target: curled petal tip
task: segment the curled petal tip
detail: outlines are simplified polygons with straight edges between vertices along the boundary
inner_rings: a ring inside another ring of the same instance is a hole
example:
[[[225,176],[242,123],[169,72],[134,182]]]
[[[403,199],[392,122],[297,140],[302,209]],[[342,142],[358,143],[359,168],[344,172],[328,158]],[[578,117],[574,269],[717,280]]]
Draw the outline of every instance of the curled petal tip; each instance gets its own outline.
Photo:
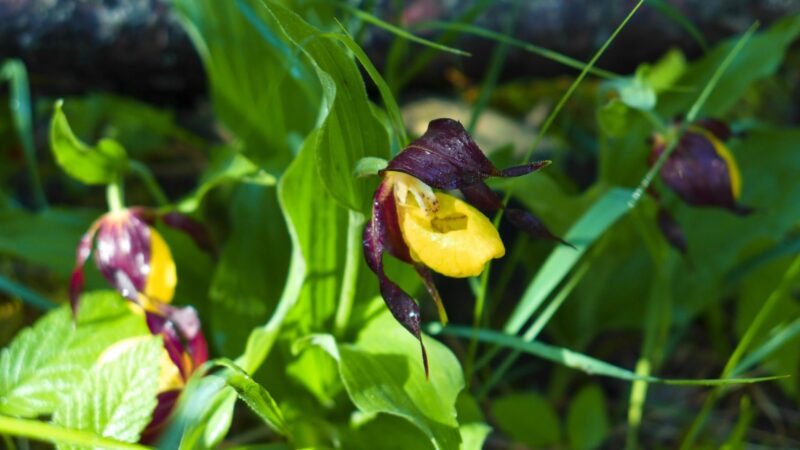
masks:
[[[427,354],[425,347],[422,341],[422,337],[420,335],[419,339],[421,350],[423,364],[426,380],[429,380],[429,366]]]

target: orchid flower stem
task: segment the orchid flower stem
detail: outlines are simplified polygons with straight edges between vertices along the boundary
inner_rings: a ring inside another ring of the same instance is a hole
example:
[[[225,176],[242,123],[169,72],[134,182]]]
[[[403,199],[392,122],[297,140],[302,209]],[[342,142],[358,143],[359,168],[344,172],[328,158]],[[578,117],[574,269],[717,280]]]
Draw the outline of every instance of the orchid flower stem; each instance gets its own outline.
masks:
[[[356,211],[350,210],[348,216],[348,226],[346,248],[346,255],[342,286],[340,292],[339,300],[334,323],[334,331],[336,336],[341,337],[345,334],[355,298],[355,293],[358,275],[358,270],[361,259],[360,248],[361,250],[361,231],[365,220],[364,215]]]
[[[737,345],[724,367],[720,377],[722,379],[728,378],[734,370],[756,336],[760,333],[765,321],[771,316],[777,304],[789,294],[795,282],[800,275],[800,255],[797,255],[783,276],[780,282],[763,304]],[[719,386],[712,391],[707,398],[700,413],[696,416],[681,446],[681,450],[693,448],[695,440],[704,425],[716,402],[722,395],[725,390],[723,386]]]
[[[130,170],[137,175],[159,206],[167,206],[170,202],[166,195],[156,180],[151,170],[146,165],[139,161],[135,160],[131,160],[129,163]]]
[[[124,189],[121,178],[107,185],[106,194],[108,207],[111,212],[118,212],[124,210]]]
[[[5,434],[3,434],[3,440],[8,450],[17,450],[17,447],[13,440],[9,435]]]
[[[474,362],[476,357],[478,344],[478,338],[477,331],[481,328],[484,315],[485,303],[488,290],[488,282],[491,265],[488,264],[480,276],[480,286],[477,293],[473,315],[473,326],[472,328],[474,332],[470,339],[468,347],[466,360],[464,366],[465,380],[469,386],[474,370]]]

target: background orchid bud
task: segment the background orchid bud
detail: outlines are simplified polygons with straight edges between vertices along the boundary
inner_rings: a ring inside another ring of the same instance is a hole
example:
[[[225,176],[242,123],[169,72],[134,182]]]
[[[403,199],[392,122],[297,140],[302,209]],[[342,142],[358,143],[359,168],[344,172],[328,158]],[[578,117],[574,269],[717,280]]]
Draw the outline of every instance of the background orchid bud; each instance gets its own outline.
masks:
[[[706,120],[693,123],[684,134],[660,171],[662,180],[683,200],[690,205],[702,207],[720,207],[741,215],[749,214],[753,210],[738,203],[741,191],[741,176],[736,160],[724,143],[731,135],[730,131],[724,123],[714,120]],[[662,139],[654,139],[654,144],[650,159],[651,165],[666,148],[666,141]]]
[[[80,294],[84,283],[83,266],[93,251],[96,265],[103,276],[121,295],[151,311],[159,311],[160,305],[171,303],[178,280],[175,263],[168,245],[152,224],[158,216],[152,211],[139,206],[119,211],[109,212],[96,221],[84,235],[78,245],[76,259],[76,266],[72,274],[70,286],[70,295],[73,311],[77,311]],[[202,224],[178,213],[164,215],[165,224],[184,231],[204,250],[213,250],[213,245]]]

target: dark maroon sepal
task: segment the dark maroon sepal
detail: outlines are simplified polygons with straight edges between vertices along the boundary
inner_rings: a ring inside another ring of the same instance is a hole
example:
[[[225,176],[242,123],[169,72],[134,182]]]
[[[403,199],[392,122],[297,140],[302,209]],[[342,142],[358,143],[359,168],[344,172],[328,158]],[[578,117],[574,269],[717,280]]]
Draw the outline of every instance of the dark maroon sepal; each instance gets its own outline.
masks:
[[[490,177],[512,177],[527,174],[546,166],[550,161],[537,162],[500,170],[495,167],[469,135],[459,121],[443,118],[431,121],[426,132],[418,139],[409,144],[405,149],[389,162],[385,170],[406,173],[419,179],[431,187],[446,190],[459,189],[466,186],[481,182]]]
[[[743,215],[753,212],[751,208],[739,205],[734,197],[731,184],[730,175],[726,162],[717,152],[712,142],[705,135],[688,130],[683,136],[671,155],[665,162],[661,170],[661,176],[665,184],[669,186],[680,198],[690,205],[702,207],[718,207],[725,208],[737,214]],[[662,145],[653,149],[653,157],[657,158],[664,149]]]
[[[462,187],[460,190],[468,203],[482,211],[485,214],[492,214],[503,208],[503,202],[485,183],[481,182],[471,185]]]
[[[555,241],[574,248],[574,246],[551,232],[541,220],[526,211],[513,208],[507,208],[505,214],[506,219],[518,228],[535,238]],[[486,214],[492,214],[503,208],[502,200],[483,182],[472,185],[463,187],[460,190],[468,202]]]
[[[211,238],[210,234],[204,224],[188,216],[173,210],[161,216],[161,220],[165,225],[183,232],[193,239],[197,247],[215,256],[217,255],[217,250]]]
[[[574,245],[566,241],[560,237],[552,233],[541,220],[532,214],[523,210],[512,208],[508,208],[505,213],[505,217],[515,226],[535,238],[555,241],[572,248],[577,249]]]
[[[657,217],[657,223],[662,234],[670,245],[681,253],[685,255],[688,249],[687,240],[682,228],[670,213],[665,208],[660,208]]]
[[[93,223],[87,232],[82,236],[80,241],[76,250],[76,264],[71,275],[70,280],[69,293],[73,319],[76,319],[80,304],[80,297],[82,293],[84,285],[84,279],[83,268],[87,259],[91,256],[94,243],[94,238],[98,228],[102,226],[102,218]]]
[[[70,296],[70,302],[73,319],[77,319],[80,305],[80,299],[83,289],[84,284],[83,265],[80,265],[74,269],[71,275],[70,280],[69,292]]]
[[[731,138],[733,134],[730,128],[726,123],[719,120],[711,118],[705,118],[694,121],[694,124],[705,129],[724,142]]]
[[[383,205],[389,201],[393,202],[393,196],[388,186],[384,182],[376,192],[371,220],[366,224],[363,234],[363,246],[365,258],[368,266],[378,277],[380,290],[383,299],[394,318],[415,337],[420,341],[426,378],[428,373],[428,365],[426,352],[421,337],[420,326],[421,320],[419,307],[415,301],[397,285],[388,278],[384,271],[382,257],[392,244],[390,240],[389,229],[396,227],[399,232],[395,210],[394,215],[387,217],[387,208]]]

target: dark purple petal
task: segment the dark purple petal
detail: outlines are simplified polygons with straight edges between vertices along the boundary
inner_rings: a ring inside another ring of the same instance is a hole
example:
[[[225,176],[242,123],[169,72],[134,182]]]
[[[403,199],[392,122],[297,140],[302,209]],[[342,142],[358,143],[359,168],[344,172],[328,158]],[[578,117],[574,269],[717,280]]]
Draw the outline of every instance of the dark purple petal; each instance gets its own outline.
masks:
[[[151,238],[149,225],[138,217],[126,211],[121,213],[111,213],[105,216],[102,224],[97,234],[96,251],[94,257],[97,267],[109,283],[113,286],[127,298],[131,298],[137,292],[143,292],[150,269]],[[131,287],[135,292],[130,292]]]
[[[747,214],[753,210],[737,204],[732,188],[729,170],[727,163],[717,152],[712,142],[705,135],[689,131],[684,134],[679,143],[665,163],[661,170],[661,176],[664,182],[682,199],[687,203],[696,206],[726,208],[738,214]],[[653,158],[657,158],[665,148],[658,145],[653,151]]]
[[[492,214],[503,208],[502,200],[484,183],[482,182],[471,185],[462,187],[460,190],[464,196],[467,202],[474,206],[486,214]]]
[[[149,312],[145,312],[148,327],[153,335],[162,335],[163,345],[172,362],[179,370],[184,379],[188,378],[190,368],[186,366],[184,358],[184,347],[179,335],[174,324],[161,315]]]
[[[555,241],[573,248],[577,248],[574,245],[557,236],[551,232],[541,220],[532,214],[523,210],[512,208],[508,208],[505,213],[505,217],[515,226],[526,232],[526,233],[535,238],[550,240]]]
[[[457,189],[483,181],[489,177],[495,176],[499,177],[520,176],[537,170],[549,164],[549,162],[539,162],[498,170],[485,155],[459,122],[451,119],[437,119],[430,122],[427,131],[389,162],[385,170],[403,172],[415,177],[432,187],[445,190]]]
[[[76,250],[76,264],[71,275],[69,291],[73,318],[77,318],[81,294],[84,286],[84,279],[83,268],[87,259],[91,254],[95,235],[97,230],[101,225],[102,218],[92,224],[88,231],[82,237]]]
[[[168,421],[180,395],[181,389],[174,389],[157,394],[157,405],[154,411],[150,422],[142,433],[139,442],[143,444],[150,445],[155,444],[161,433]]]
[[[378,276],[381,295],[394,318],[415,337],[419,340],[421,348],[426,377],[428,373],[428,365],[426,352],[421,338],[420,327],[420,310],[415,301],[398,286],[387,277],[384,271],[382,259],[384,252],[389,249],[390,242],[388,227],[395,227],[399,230],[395,211],[394,223],[389,223],[392,219],[386,217],[387,208],[383,205],[388,201],[393,201],[393,195],[386,185],[382,184],[376,193],[373,204],[373,214],[371,219],[365,226],[363,236],[363,245],[366,262],[370,269]]]
[[[200,222],[186,215],[175,211],[164,214],[161,218],[164,224],[172,228],[182,231],[192,238],[197,246],[201,249],[213,255],[216,255],[216,249],[207,228]]]
[[[705,129],[711,133],[723,142],[728,140],[732,136],[732,132],[729,126],[725,123],[717,119],[709,118],[700,119],[692,123]]]
[[[683,254],[687,254],[687,242],[686,237],[680,225],[666,209],[660,208],[658,212],[657,219],[658,226],[668,243]]]
[[[379,187],[374,197],[373,206],[373,219],[375,216],[375,208],[382,219],[383,225],[385,232],[384,250],[389,252],[394,257],[409,264],[413,264],[408,247],[404,239],[400,228],[395,197],[392,192],[392,188],[387,183],[383,182]]]

